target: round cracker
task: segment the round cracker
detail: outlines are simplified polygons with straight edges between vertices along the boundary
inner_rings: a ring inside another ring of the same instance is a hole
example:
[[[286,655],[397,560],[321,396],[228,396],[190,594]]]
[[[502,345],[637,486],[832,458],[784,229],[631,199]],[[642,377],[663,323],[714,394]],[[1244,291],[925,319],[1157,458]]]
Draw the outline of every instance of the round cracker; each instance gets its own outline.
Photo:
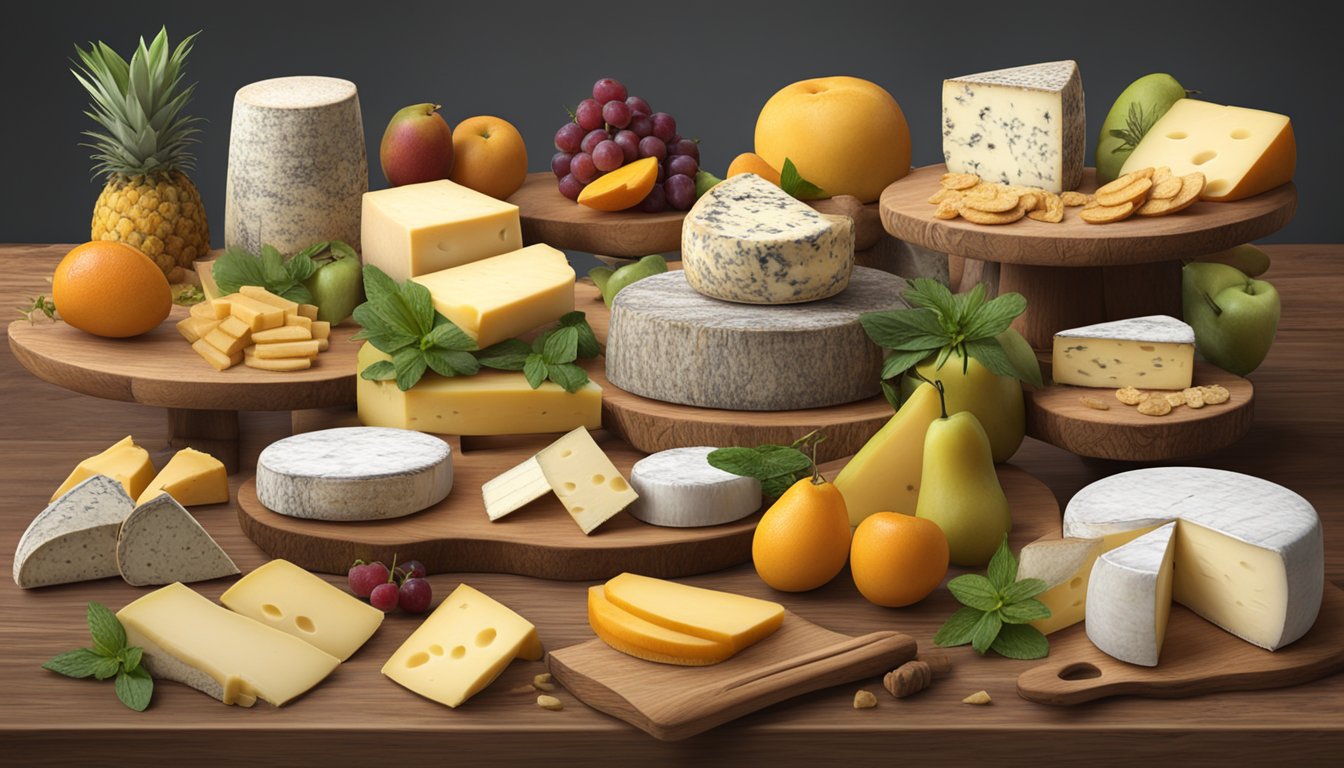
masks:
[[[1171,404],[1164,398],[1151,398],[1139,404],[1137,408],[1140,413],[1150,416],[1163,416],[1169,414],[1172,409]]]
[[[963,218],[976,224],[989,225],[997,225],[1013,223],[1023,218],[1025,213],[1021,206],[1017,206],[1007,211],[1001,212],[987,212],[964,205],[960,213]]]
[[[1132,183],[1117,190],[1104,191],[1099,189],[1096,196],[1097,202],[1104,206],[1114,207],[1126,203],[1138,203],[1144,199],[1153,185],[1150,179],[1140,178]]]
[[[969,197],[964,199],[964,207],[988,213],[1004,213],[1018,207],[1022,200],[1019,196],[1010,192],[1003,192],[992,198]]]
[[[1123,220],[1131,216],[1135,210],[1134,203],[1126,202],[1120,205],[1110,206],[1098,205],[1094,207],[1085,207],[1079,215],[1088,224],[1105,224]]]

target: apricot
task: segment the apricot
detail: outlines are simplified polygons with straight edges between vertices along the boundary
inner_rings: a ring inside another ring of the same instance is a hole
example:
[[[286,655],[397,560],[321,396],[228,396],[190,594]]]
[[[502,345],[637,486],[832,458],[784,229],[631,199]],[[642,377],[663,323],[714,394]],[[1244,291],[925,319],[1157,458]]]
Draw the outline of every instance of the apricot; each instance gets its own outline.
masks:
[[[658,162],[657,157],[647,157],[633,162],[600,176],[582,189],[577,200],[579,204],[601,211],[620,211],[636,206],[649,194],[657,180]]]

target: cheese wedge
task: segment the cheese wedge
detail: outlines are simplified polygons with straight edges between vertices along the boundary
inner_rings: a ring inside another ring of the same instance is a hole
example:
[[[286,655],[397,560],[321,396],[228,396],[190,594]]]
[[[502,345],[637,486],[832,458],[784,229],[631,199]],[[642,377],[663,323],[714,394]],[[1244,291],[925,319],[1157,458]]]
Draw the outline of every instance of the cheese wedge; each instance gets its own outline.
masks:
[[[536,458],[551,488],[584,534],[588,534],[634,502],[639,497],[630,484],[596,443],[586,428],[578,427],[539,452]]]
[[[1050,617],[1029,622],[1045,635],[1084,621],[1090,575],[1098,557],[1152,530],[1154,525],[1094,538],[1063,538],[1049,536],[1026,545],[1019,554],[1018,579],[1039,578],[1050,587],[1036,597],[1052,611]]]
[[[769,636],[781,626],[784,615],[784,607],[777,603],[623,572],[604,585],[604,596],[615,606],[640,618],[671,630],[727,645],[735,653]]]
[[[284,559],[275,559],[259,567],[239,580],[221,596],[220,601],[231,610],[305,641],[342,661],[354,654],[378,629],[384,619],[385,613]]]
[[[116,558],[119,570],[125,580],[133,586],[159,585],[208,580],[237,574],[239,570],[231,559],[189,512],[165,492],[137,506],[122,523],[116,546]]]
[[[122,522],[135,507],[120,481],[101,475],[94,475],[82,481],[60,496],[34,518],[19,540],[13,563],[13,580],[23,589],[111,577],[119,574],[115,557],[117,537]]]
[[[134,443],[132,436],[127,436],[101,453],[81,461],[56,490],[49,501],[53,501],[83,481],[95,475],[105,475],[120,482],[129,496],[133,499],[138,497],[153,478],[155,473],[147,451]]]
[[[598,637],[614,649],[635,657],[654,662],[687,666],[702,666],[718,663],[732,656],[734,652],[732,645],[676,631],[653,623],[621,609],[606,599],[604,585],[589,587],[588,596],[588,617],[590,626]]]
[[[1134,387],[1144,389],[1184,389],[1191,386],[1194,360],[1195,336],[1191,326],[1173,317],[1156,315],[1097,324],[1055,333],[1053,346],[1052,375],[1055,383],[1086,387],[1111,388]]]
[[[170,494],[178,503],[187,506],[221,503],[227,502],[229,497],[227,471],[222,462],[209,454],[186,447],[176,453],[154,478],[135,502],[141,504],[163,492]]]
[[[1172,597],[1174,538],[1177,524],[1173,521],[1101,556],[1094,565],[1089,583],[1085,625],[1089,638],[1100,650],[1117,659],[1141,666],[1157,666],[1164,641]]]

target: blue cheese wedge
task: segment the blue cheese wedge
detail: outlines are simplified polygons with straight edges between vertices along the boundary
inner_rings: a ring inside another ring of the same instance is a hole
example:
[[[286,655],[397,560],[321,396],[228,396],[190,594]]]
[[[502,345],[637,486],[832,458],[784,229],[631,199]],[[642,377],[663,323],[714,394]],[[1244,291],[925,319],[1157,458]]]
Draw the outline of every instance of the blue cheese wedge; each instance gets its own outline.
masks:
[[[20,588],[31,588],[117,576],[116,548],[119,528],[135,506],[120,481],[101,475],[94,475],[77,484],[54,501],[35,517],[19,540],[13,563],[13,579]]]
[[[1053,347],[1053,378],[1056,383],[1086,387],[1158,389],[1184,389],[1191,386],[1194,360],[1195,338],[1192,327],[1174,317],[1156,315],[1102,323],[1055,333]]]
[[[1057,193],[1076,188],[1081,181],[1086,141],[1083,85],[1076,62],[1068,60],[1017,67],[944,80],[942,103],[943,152],[948,171],[975,174],[990,182],[1038,187]]]
[[[232,560],[187,510],[166,492],[134,508],[121,525],[115,549],[117,566],[123,578],[132,586],[163,585],[179,582],[187,583],[237,575],[239,570]]]
[[[698,200],[683,221],[681,255],[686,279],[697,292],[712,298],[740,303],[776,305],[809,302],[834,296],[847,288],[854,261],[854,226],[849,217],[821,214],[755,174],[739,174],[715,186]]]

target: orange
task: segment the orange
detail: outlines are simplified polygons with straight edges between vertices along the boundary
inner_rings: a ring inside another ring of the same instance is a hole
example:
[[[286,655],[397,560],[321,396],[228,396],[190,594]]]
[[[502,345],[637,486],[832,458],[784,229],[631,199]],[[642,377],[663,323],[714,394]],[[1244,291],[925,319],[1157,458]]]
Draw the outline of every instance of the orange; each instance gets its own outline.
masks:
[[[117,338],[140,335],[153,329],[167,317],[172,307],[172,296],[168,281],[162,272],[149,257],[130,245],[111,241],[92,241],[76,247],[65,256],[56,268],[52,282],[52,299],[62,320],[72,326],[94,335]]]
[[[587,207],[603,211],[618,211],[627,209],[639,204],[649,194],[657,180],[658,160],[655,156],[637,160],[605,174],[586,185],[576,201]]]
[[[777,186],[780,184],[780,172],[774,168],[758,155],[751,152],[745,152],[737,156],[729,165],[726,177],[730,177],[744,173],[754,173]]]
[[[900,607],[910,605],[923,599],[939,586],[949,567],[949,544],[941,528],[932,521],[894,512],[879,512],[864,519],[854,532],[850,554],[850,569],[856,586],[864,597],[875,604],[888,607]]]
[[[526,178],[528,161],[525,143],[518,130],[508,122],[495,116],[477,116],[461,121],[452,132],[453,155],[454,159],[450,180],[487,195],[503,200],[515,193],[523,184]]]
[[[805,591],[817,588],[832,580],[843,568],[849,555],[851,531],[843,496],[833,484],[823,481],[814,483],[812,478],[804,478],[791,486],[763,515],[755,530],[752,548],[753,561],[759,576],[769,586],[782,591]]]

